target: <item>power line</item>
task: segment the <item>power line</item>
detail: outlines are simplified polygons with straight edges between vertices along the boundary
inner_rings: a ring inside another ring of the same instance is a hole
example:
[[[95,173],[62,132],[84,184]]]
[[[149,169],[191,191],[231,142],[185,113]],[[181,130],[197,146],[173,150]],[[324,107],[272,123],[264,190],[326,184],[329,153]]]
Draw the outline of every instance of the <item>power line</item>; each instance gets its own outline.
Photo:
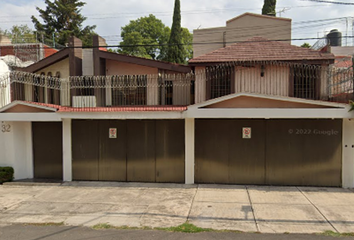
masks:
[[[225,44],[248,43],[277,42],[301,41],[310,40],[316,40],[325,39],[322,37],[320,38],[318,37],[314,38],[298,38],[286,39],[266,40],[262,40],[244,41],[240,41],[220,42],[202,42],[196,43],[176,44],[167,44],[169,43],[163,44],[143,44],[123,45],[109,45],[89,46],[69,46],[64,48],[80,48],[84,49],[103,48],[123,48],[144,47],[155,47],[170,46],[174,46],[178,45],[183,46],[196,45],[219,44]],[[347,38],[352,39],[354,39],[354,36],[344,36],[340,37],[343,39]]]
[[[335,1],[325,0],[300,0],[303,1],[308,1],[312,2],[327,3],[341,5],[354,5],[354,3],[344,2]]]

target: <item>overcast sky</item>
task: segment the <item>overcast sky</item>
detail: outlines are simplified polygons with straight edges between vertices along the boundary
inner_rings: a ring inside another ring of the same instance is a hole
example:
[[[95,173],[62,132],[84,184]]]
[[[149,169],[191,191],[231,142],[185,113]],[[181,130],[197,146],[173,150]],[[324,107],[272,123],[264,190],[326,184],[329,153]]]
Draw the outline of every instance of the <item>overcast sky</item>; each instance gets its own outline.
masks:
[[[113,45],[117,45],[121,40],[120,35],[121,27],[140,17],[152,14],[163,21],[166,25],[171,27],[174,0],[90,0],[86,0],[86,4],[82,10],[82,14],[87,17],[85,25],[96,25],[97,27],[95,31],[106,39],[108,44]],[[305,0],[277,0],[277,16],[292,18],[292,38],[309,38],[322,37],[325,33],[334,28],[339,29],[344,34],[353,35],[352,21],[351,17],[354,11],[354,5],[342,5],[318,3]],[[263,0],[181,0],[182,20],[182,26],[188,28],[192,33],[193,29],[225,26],[226,21],[239,15],[245,12],[260,13],[263,5]],[[26,24],[33,29],[33,25],[30,19],[31,15],[39,15],[35,7],[45,8],[44,0],[0,0],[0,30],[10,29],[12,25]],[[293,44],[300,45],[304,42],[309,42],[313,44],[314,40],[303,40],[299,41],[293,41]],[[347,41],[343,39],[343,45],[353,45],[353,38]],[[337,0],[343,2],[354,3],[354,0]],[[313,20],[320,20],[316,22],[308,22]]]

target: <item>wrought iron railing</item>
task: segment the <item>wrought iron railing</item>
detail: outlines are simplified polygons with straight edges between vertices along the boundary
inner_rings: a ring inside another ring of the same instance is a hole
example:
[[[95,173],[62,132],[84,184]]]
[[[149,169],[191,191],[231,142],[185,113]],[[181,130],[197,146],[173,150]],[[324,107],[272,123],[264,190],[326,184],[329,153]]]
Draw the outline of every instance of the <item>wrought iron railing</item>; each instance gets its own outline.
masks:
[[[206,67],[197,67],[194,72],[183,74],[167,74],[163,73],[150,75],[126,75],[104,76],[80,76],[65,78],[60,78],[21,72],[12,72],[0,79],[0,107],[12,101],[19,100],[33,102],[37,102],[81,108],[128,106],[145,106],[172,105],[185,106],[234,93],[250,93],[320,100],[346,102],[353,99],[353,67],[343,69],[327,65],[312,65],[278,62],[239,62],[222,64]]]
[[[347,103],[352,100],[354,100],[354,83],[353,85],[354,77],[353,66],[349,66],[351,67],[340,68],[332,67],[329,72],[329,85],[328,83],[329,98],[331,101]]]

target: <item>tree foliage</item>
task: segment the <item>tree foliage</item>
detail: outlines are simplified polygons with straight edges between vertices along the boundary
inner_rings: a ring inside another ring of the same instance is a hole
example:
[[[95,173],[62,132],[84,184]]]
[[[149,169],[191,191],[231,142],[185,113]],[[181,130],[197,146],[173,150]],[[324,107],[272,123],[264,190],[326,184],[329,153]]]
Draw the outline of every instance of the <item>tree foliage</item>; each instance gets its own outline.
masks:
[[[311,45],[310,44],[305,42],[305,43],[302,44],[301,47],[306,48],[311,48]]]
[[[5,30],[2,34],[6,36],[11,39],[11,43],[15,44],[20,43],[35,43],[36,41],[36,36],[33,30],[31,29],[26,25],[15,25],[9,30]]]
[[[81,13],[81,8],[87,3],[77,0],[54,0],[53,2],[49,0],[45,0],[46,5],[46,9],[44,10],[37,7],[38,11],[43,23],[40,22],[36,17],[32,16],[32,21],[34,24],[38,35],[44,35],[44,38],[53,39],[53,35],[56,42],[62,45],[65,45],[70,37],[73,36],[80,38],[85,46],[92,45],[92,36],[94,33],[95,26],[89,26],[83,27],[83,22],[87,19]]]
[[[262,15],[275,16],[276,16],[276,0],[264,0],[264,4],[262,10]]]
[[[181,19],[180,4],[180,0],[175,0],[174,12],[173,16],[173,20],[169,42],[167,57],[168,62],[179,63],[184,63],[185,61],[184,51],[182,39]]]
[[[161,20],[157,19],[154,15],[151,14],[147,17],[142,17],[136,20],[132,20],[129,24],[123,27],[122,28],[121,36],[123,40],[120,44],[122,46],[128,46],[126,47],[122,47],[117,51],[120,53],[153,59],[163,59],[166,51],[165,46],[160,46],[167,43],[170,29],[163,24]]]
[[[142,17],[135,20],[129,21],[131,22],[122,28],[121,36],[123,40],[119,43],[121,47],[118,50],[119,53],[151,59],[167,61],[168,46],[169,38],[171,31],[169,27],[164,25],[162,21],[158,19],[152,14],[147,17]],[[188,59],[192,57],[192,36],[186,28],[182,28],[182,41],[185,45],[184,46],[185,59]]]

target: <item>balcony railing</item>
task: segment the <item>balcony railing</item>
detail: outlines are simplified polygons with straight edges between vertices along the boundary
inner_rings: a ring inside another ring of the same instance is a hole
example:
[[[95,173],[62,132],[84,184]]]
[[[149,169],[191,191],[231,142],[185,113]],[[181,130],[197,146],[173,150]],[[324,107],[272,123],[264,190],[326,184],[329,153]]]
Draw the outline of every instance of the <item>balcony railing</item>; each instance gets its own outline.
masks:
[[[172,105],[185,106],[234,93],[255,93],[267,95],[286,96],[309,99],[346,102],[353,99],[353,68],[341,69],[330,66],[321,66],[272,62],[246,62],[244,63],[231,63],[203,68],[199,67],[193,73],[183,74],[128,75],[102,76],[80,76],[63,79],[54,77],[21,72],[12,72],[0,78],[0,103],[2,107],[12,101],[19,100],[33,102],[38,102],[80,108],[130,106],[145,106]]]

